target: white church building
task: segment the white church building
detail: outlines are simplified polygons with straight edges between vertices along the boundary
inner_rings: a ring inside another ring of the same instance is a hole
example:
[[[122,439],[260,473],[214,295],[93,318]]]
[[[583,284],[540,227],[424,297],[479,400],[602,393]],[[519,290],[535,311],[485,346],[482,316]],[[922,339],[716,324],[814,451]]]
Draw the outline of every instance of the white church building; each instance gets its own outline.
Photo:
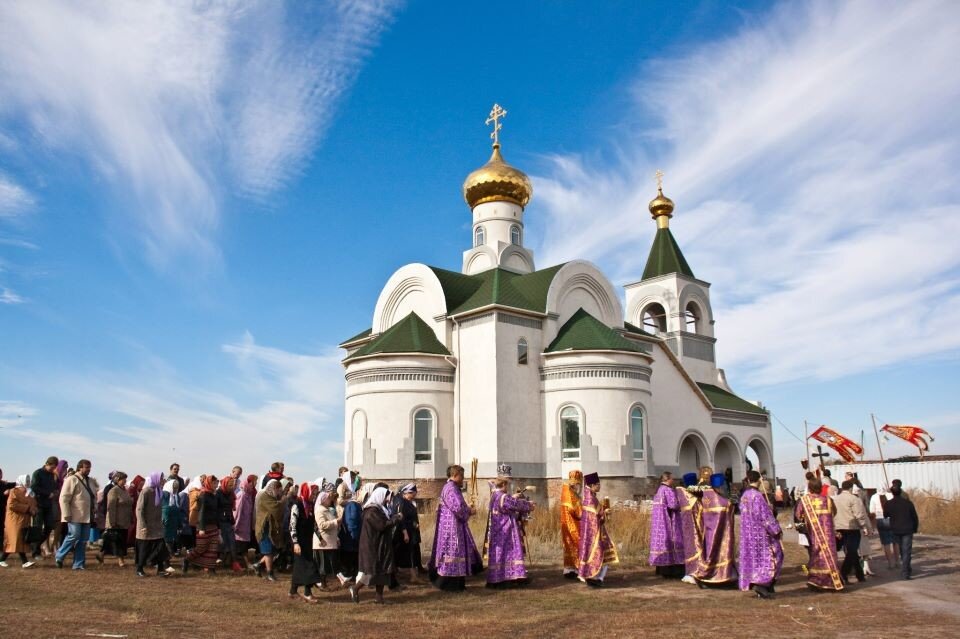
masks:
[[[493,154],[487,163],[467,176],[462,191],[472,214],[472,236],[459,273],[414,262],[398,269],[381,290],[369,329],[341,343],[345,351],[345,464],[366,478],[394,482],[415,479],[428,499],[444,483],[447,464],[479,461],[479,477],[494,477],[499,463],[509,464],[521,484],[540,486],[539,495],[554,498],[570,469],[601,473],[605,494],[624,500],[652,495],[659,472],[687,473],[707,464],[722,472],[729,468],[737,481],[745,475],[747,451],[773,477],[771,424],[767,410],[734,394],[717,364],[709,283],[694,276],[668,226],[675,206],[660,189],[648,207],[658,227],[642,279],[626,285],[623,298],[595,264],[580,259],[537,270],[533,252],[525,246],[524,211],[534,191],[528,175],[506,163],[501,155],[495,106]]]

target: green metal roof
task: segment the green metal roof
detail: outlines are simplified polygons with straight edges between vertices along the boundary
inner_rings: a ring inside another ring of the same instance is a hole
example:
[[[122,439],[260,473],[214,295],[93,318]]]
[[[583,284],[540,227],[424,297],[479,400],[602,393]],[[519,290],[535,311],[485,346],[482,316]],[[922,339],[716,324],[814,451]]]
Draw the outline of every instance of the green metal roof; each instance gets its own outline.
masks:
[[[563,264],[526,274],[519,274],[500,268],[491,269],[474,275],[466,275],[434,267],[430,267],[440,282],[446,297],[447,315],[455,315],[486,306],[494,304],[543,313],[546,313],[546,300],[551,282]]]
[[[627,339],[611,328],[607,326],[581,308],[559,329],[557,336],[544,352],[552,352],[588,350],[616,350],[634,352],[644,352],[641,346]]]
[[[708,399],[713,407],[723,409],[760,414],[765,414],[768,412],[760,407],[755,405],[720,387],[709,384],[697,382],[698,386]]]
[[[368,337],[372,334],[372,327],[365,330],[341,342],[340,346]]]
[[[643,280],[672,273],[677,273],[694,278],[693,274],[669,228],[659,228],[657,232],[642,276]]]
[[[412,312],[376,338],[359,349],[346,359],[352,359],[370,355],[392,353],[422,353],[444,355],[450,355],[449,351],[437,338],[433,330],[416,313]]]

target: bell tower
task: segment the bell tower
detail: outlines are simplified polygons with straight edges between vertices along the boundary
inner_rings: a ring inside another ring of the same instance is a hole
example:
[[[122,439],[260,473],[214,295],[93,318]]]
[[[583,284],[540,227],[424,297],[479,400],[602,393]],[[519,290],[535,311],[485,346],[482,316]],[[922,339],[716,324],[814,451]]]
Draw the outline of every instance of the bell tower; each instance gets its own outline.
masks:
[[[662,338],[683,364],[685,369],[695,381],[727,387],[722,371],[717,368],[715,353],[714,320],[709,294],[710,283],[696,278],[673,235],[669,226],[675,203],[663,194],[662,171],[657,171],[657,196],[649,203],[649,211],[658,226],[641,280],[626,286],[627,322]]]

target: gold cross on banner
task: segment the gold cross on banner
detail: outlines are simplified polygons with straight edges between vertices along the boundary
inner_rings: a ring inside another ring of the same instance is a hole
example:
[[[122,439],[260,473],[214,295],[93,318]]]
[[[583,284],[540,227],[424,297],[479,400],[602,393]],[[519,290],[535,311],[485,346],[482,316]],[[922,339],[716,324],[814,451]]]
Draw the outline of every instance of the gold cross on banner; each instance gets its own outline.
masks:
[[[655,173],[655,177],[657,182],[658,191],[662,191],[662,187],[664,174],[662,170],[658,169]]]
[[[493,130],[490,136],[493,139],[495,148],[499,146],[499,132],[503,125],[498,121],[503,118],[508,112],[499,105],[495,103],[488,117],[485,122],[485,124],[489,125],[493,122]]]

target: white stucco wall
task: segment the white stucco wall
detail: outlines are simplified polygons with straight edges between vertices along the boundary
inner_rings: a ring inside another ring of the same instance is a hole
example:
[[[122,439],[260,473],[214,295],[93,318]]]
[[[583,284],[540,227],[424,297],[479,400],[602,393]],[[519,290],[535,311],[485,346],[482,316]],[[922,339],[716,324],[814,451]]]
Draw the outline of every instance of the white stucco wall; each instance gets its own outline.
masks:
[[[539,400],[541,353],[544,347],[541,329],[516,324],[521,323],[533,323],[528,319],[498,312],[496,351],[499,372],[498,377],[497,461],[544,464],[544,449],[541,408]],[[526,365],[517,364],[517,345],[521,338],[526,339],[528,356]]]

